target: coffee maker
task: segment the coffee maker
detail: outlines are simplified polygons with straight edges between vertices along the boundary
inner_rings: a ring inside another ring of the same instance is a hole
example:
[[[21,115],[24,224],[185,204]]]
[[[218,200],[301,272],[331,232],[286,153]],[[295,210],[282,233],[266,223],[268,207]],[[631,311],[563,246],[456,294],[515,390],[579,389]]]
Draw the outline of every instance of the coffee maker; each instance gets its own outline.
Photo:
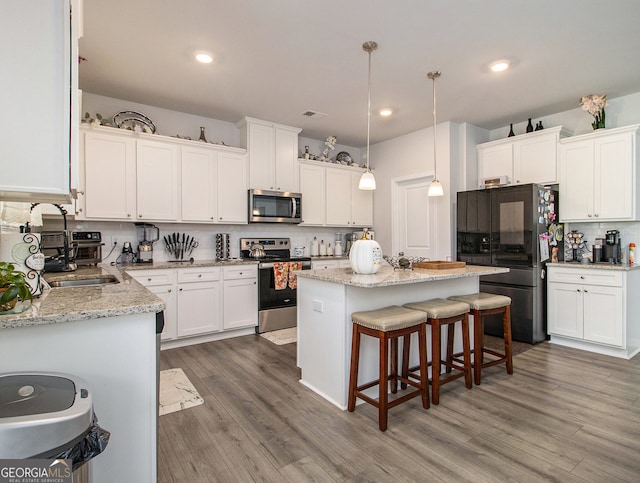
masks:
[[[159,231],[158,227],[152,224],[142,223],[136,223],[138,234],[138,242],[139,240],[137,262],[140,263],[153,263],[153,243],[159,239]]]
[[[608,263],[616,264],[620,263],[621,259],[621,249],[620,232],[617,230],[607,230],[605,237],[605,244],[603,248],[603,261],[610,262]]]

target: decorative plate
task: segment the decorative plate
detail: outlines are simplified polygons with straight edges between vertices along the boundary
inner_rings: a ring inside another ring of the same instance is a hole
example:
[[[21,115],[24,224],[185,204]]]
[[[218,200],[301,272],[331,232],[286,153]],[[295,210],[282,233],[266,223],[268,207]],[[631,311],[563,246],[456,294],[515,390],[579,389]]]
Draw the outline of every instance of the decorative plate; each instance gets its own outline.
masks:
[[[134,130],[136,125],[141,127],[145,132],[155,133],[156,129],[155,125],[149,118],[142,114],[134,111],[122,111],[117,113],[113,117],[113,124],[119,128],[125,129]]]
[[[348,152],[339,152],[336,156],[336,161],[342,164],[350,164],[353,162],[352,158]]]

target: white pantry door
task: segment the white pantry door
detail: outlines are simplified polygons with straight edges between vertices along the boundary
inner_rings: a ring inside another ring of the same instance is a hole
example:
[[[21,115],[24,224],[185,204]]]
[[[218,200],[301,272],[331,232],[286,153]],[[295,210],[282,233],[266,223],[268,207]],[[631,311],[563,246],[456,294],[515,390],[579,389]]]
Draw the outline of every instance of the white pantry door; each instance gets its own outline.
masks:
[[[392,181],[392,225],[393,229],[392,240],[392,254],[396,256],[401,252],[408,256],[420,256],[433,259],[436,252],[436,212],[434,206],[427,194],[429,185],[433,176],[416,176],[418,177],[397,178]]]

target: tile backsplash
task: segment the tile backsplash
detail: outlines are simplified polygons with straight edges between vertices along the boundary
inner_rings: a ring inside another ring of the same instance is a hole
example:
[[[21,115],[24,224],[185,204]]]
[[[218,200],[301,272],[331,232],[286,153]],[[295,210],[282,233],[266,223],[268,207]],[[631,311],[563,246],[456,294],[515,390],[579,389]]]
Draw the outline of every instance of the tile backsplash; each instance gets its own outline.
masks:
[[[627,261],[627,256],[629,243],[640,244],[640,222],[608,222],[606,223],[565,223],[565,233],[573,230],[583,232],[588,250],[590,253],[595,242],[596,238],[604,238],[607,230],[617,230],[620,232],[621,246],[624,260]]]

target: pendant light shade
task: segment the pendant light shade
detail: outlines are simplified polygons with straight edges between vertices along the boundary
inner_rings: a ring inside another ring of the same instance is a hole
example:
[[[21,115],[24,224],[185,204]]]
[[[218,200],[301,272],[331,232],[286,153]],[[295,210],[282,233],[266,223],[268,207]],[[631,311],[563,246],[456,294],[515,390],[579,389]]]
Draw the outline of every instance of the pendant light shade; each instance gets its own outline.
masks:
[[[441,71],[432,71],[427,74],[427,77],[433,81],[433,129],[434,137],[433,135],[434,165],[434,178],[429,187],[428,192],[428,196],[432,197],[445,195],[442,185],[437,177],[436,141],[437,143],[436,128],[437,121],[436,116],[436,99],[435,82],[437,78],[441,76]]]
[[[366,164],[366,172],[361,177],[359,183],[359,189],[364,190],[376,190],[376,185],[375,178],[370,169],[369,162],[370,140],[370,129],[371,107],[371,53],[376,50],[378,46],[376,42],[372,41],[367,41],[362,46],[363,50],[368,53],[368,103],[367,126],[367,141]]]

